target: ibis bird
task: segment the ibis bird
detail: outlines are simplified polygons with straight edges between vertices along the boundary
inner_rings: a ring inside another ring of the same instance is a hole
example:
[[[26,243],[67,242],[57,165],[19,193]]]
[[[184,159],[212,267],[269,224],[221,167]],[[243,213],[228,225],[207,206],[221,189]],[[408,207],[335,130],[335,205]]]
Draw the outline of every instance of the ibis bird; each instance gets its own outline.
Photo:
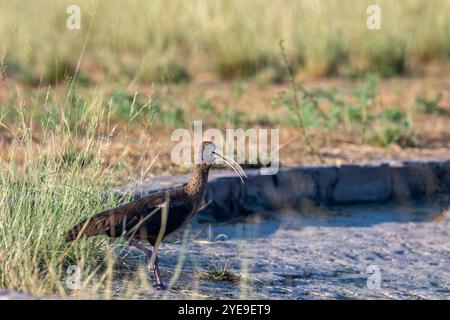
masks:
[[[244,171],[237,162],[227,156],[211,141],[206,141],[201,144],[200,157],[200,162],[196,165],[192,176],[186,185],[169,191],[163,191],[152,194],[118,207],[98,213],[74,226],[66,235],[66,241],[69,242],[84,237],[104,235],[114,238],[119,237],[124,237],[130,245],[142,250],[145,254],[152,267],[155,279],[155,287],[165,290],[158,265],[157,249],[161,240],[178,229],[194,215],[200,207],[205,191],[210,169],[215,159],[220,158],[235,171],[243,183],[243,177],[247,177]],[[153,247],[153,251],[141,242],[147,240]]]

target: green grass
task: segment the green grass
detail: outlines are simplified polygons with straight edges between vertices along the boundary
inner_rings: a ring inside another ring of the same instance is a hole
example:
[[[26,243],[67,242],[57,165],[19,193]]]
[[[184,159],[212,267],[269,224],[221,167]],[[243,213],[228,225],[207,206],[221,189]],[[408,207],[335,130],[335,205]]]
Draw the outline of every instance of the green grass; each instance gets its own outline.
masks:
[[[414,131],[411,118],[408,114],[408,112],[402,109],[393,107],[384,109],[382,113],[378,115],[378,119],[372,125],[371,130],[365,134],[365,139],[368,143],[382,147],[386,147],[393,143],[398,145],[401,147],[414,147],[416,144],[416,134]]]
[[[368,72],[386,76],[418,71],[428,62],[446,60],[450,57],[450,21],[446,15],[450,10],[450,3],[445,0],[394,1],[384,0],[377,1],[382,10],[382,30],[372,32],[366,28],[366,7],[374,2],[367,0],[355,2],[348,0],[336,2],[307,0],[291,1],[280,0],[266,1],[254,0],[230,2],[223,0],[203,2],[175,0],[170,2],[137,0],[130,3],[124,8],[119,0],[93,2],[88,0],[78,1],[82,15],[82,30],[69,30],[65,28],[66,8],[71,1],[47,1],[15,0],[0,3],[0,54],[7,68],[8,75],[21,82],[33,85],[59,83],[73,74],[80,61],[78,73],[84,83],[102,81],[127,83],[134,82],[144,84],[188,81],[200,72],[211,72],[224,79],[259,76],[266,81],[281,82],[278,43],[282,38],[285,42],[287,59],[294,70],[310,76],[361,76]]]
[[[22,171],[14,168],[2,169],[0,186],[2,197],[0,212],[0,264],[0,287],[41,294],[57,293],[62,294],[68,293],[64,280],[66,268],[70,265],[79,265],[85,278],[97,268],[107,268],[109,256],[113,254],[105,239],[83,240],[77,243],[67,244],[64,240],[67,230],[82,219],[108,206],[118,205],[113,196],[106,193],[109,182],[99,175],[80,173],[79,165],[75,163],[69,166],[62,159],[44,164],[32,164]]]
[[[239,282],[240,277],[228,270],[211,270],[213,271],[206,272],[202,274],[201,273],[200,279],[203,280],[211,281],[224,282],[228,282],[235,283]]]
[[[105,287],[112,276],[111,270],[115,263],[114,250],[105,238],[85,239],[71,243],[65,243],[65,235],[72,226],[95,213],[119,204],[117,197],[111,190],[118,177],[106,170],[98,146],[99,123],[104,121],[102,103],[97,98],[87,99],[80,109],[76,121],[83,124],[84,128],[82,135],[76,130],[77,126],[70,126],[70,121],[63,109],[52,108],[54,119],[41,123],[41,134],[47,137],[37,146],[32,138],[35,133],[27,124],[34,122],[26,112],[27,106],[18,104],[11,107],[18,116],[15,122],[0,124],[14,134],[14,141],[9,159],[1,159],[0,164],[0,287],[28,292],[38,295],[54,294],[63,295],[71,293],[66,283],[68,266],[77,265],[80,269],[84,280],[81,284],[79,294],[92,294]],[[80,145],[73,144],[75,139],[79,139]],[[104,291],[105,297],[111,293]]]
[[[362,85],[354,90],[351,97],[343,100],[332,90],[308,90],[300,86],[293,86],[290,91],[282,92],[273,102],[285,107],[286,115],[284,122],[289,125],[297,126],[301,129],[302,135],[308,137],[316,128],[322,128],[331,132],[332,130],[342,128],[349,133],[357,134],[365,143],[382,147],[386,147],[393,143],[403,147],[414,147],[418,139],[413,126],[413,113],[410,109],[394,107],[376,108],[378,93],[378,76],[368,75]],[[421,106],[420,111],[424,113],[436,112],[436,106],[439,100],[439,96],[431,100],[416,98],[416,103]]]
[[[428,98],[420,96],[416,96],[415,100],[415,104],[418,110],[421,112],[427,114],[438,113],[442,112],[438,105],[442,98],[442,94],[439,94],[432,98]]]

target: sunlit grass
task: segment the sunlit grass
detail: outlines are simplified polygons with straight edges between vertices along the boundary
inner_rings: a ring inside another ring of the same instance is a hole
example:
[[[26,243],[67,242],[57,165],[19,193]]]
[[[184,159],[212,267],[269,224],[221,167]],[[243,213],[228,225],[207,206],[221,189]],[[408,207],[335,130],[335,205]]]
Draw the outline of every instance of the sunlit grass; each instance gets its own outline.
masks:
[[[104,108],[102,98],[94,96],[89,98],[74,119],[62,108],[54,110],[57,114],[39,127],[39,134],[45,137],[38,145],[33,141],[33,124],[37,120],[26,114],[27,106],[18,102],[12,107],[16,115],[15,120],[2,125],[2,129],[14,136],[14,142],[10,150],[10,154],[0,161],[0,287],[42,295],[54,294],[63,295],[71,294],[108,297],[111,293],[108,287],[113,275],[112,271],[115,263],[115,249],[106,238],[86,239],[70,243],[65,243],[65,235],[73,225],[95,213],[119,205],[119,200],[112,187],[117,178],[103,162],[101,145],[106,144],[106,139],[101,137],[101,125],[107,118],[107,108]],[[75,293],[67,282],[70,273],[66,270],[70,265],[77,266],[81,273],[81,282]],[[80,124],[84,130],[77,130]]]
[[[81,61],[79,74],[84,83],[106,81],[127,83],[178,82],[186,81],[200,72],[211,72],[225,79],[252,76],[263,72],[272,81],[280,81],[280,66],[278,42],[284,39],[289,63],[297,70],[308,76],[324,76],[331,75],[358,76],[370,71],[387,76],[420,69],[427,62],[448,59],[450,52],[450,23],[446,15],[450,8],[450,3],[444,0],[396,1],[381,0],[376,2],[382,10],[382,29],[374,32],[366,28],[366,8],[374,1],[318,1],[310,0],[288,1],[281,0],[267,1],[256,0],[242,1],[155,1],[135,0],[124,5],[121,1],[78,1],[82,15],[82,30],[68,30],[65,25],[67,17],[66,8],[71,1],[27,1],[4,1],[0,6],[0,55],[4,56],[9,74],[24,83],[35,84],[59,83],[67,72],[70,76]]]

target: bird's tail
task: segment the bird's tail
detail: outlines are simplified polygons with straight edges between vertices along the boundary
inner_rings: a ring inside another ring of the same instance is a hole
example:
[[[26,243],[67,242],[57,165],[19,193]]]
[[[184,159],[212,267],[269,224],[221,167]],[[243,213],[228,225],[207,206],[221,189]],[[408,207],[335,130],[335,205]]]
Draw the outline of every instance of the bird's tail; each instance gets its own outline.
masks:
[[[66,242],[70,242],[82,237],[86,237],[98,235],[102,235],[107,234],[108,226],[106,222],[106,215],[98,215],[91,218],[85,220],[72,227],[72,229],[68,231],[65,238]]]

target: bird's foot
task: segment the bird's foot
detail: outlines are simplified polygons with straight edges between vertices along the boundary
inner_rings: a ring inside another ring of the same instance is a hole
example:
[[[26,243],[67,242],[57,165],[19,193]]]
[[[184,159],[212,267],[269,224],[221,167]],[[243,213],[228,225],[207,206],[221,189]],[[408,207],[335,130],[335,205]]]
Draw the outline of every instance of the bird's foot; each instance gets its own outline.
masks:
[[[158,283],[160,284],[155,284],[153,287],[157,290],[163,291],[167,289],[166,285],[162,283]]]

